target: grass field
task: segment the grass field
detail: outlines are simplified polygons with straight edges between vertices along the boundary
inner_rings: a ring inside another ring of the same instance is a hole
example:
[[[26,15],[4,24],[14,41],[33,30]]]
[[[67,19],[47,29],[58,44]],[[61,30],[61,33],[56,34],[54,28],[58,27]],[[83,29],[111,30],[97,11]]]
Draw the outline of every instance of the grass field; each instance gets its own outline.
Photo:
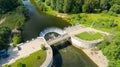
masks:
[[[45,61],[46,57],[46,52],[44,50],[40,50],[36,52],[28,56],[29,57],[22,58],[18,60],[14,63],[10,65],[6,65],[2,67],[40,67],[41,64]]]
[[[102,34],[98,33],[86,32],[82,32],[84,33],[81,33],[77,35],[76,36],[81,39],[86,40],[90,40],[88,41],[100,39],[102,36]]]

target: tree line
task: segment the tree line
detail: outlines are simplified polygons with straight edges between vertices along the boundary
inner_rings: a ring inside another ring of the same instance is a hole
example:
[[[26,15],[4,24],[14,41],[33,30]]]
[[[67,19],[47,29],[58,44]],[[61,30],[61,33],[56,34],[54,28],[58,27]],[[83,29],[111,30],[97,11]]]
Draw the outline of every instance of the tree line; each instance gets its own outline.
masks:
[[[58,12],[65,13],[82,13],[80,12],[87,13],[98,13],[104,11],[109,11],[117,13],[120,13],[120,0],[39,0],[39,2],[44,2],[54,10],[57,10]]]
[[[18,6],[21,5],[21,1],[19,0],[0,0],[0,14],[5,13],[11,10],[12,10]]]

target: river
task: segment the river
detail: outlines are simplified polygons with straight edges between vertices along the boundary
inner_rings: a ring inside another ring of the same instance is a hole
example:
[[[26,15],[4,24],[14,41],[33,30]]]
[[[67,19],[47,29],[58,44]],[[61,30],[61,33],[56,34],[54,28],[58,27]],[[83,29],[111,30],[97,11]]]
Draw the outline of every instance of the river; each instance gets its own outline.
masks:
[[[26,8],[27,7],[29,10],[29,14],[31,19],[27,22],[26,23],[23,29],[23,36],[25,40],[28,40],[32,38],[36,38],[42,30],[43,30],[50,27],[55,27],[62,28],[66,27],[70,25],[69,23],[65,21],[60,18],[53,16],[44,14],[44,15],[38,12],[34,6],[28,1],[23,1],[23,2]]]
[[[25,40],[30,40],[28,39],[36,38],[42,30],[43,30],[50,27],[54,27],[63,28],[70,25],[69,23],[65,21],[60,18],[57,17],[44,14],[44,15],[38,12],[36,8],[35,8],[33,4],[28,1],[23,1],[23,2],[26,8],[27,7],[29,10],[29,14],[31,19],[28,21],[27,21],[25,25],[22,34],[23,32],[23,36]],[[74,47],[69,43],[68,42],[66,43],[67,42],[60,44],[56,46],[52,46],[54,54],[54,60],[53,67],[97,67],[96,64],[93,63],[81,50]]]

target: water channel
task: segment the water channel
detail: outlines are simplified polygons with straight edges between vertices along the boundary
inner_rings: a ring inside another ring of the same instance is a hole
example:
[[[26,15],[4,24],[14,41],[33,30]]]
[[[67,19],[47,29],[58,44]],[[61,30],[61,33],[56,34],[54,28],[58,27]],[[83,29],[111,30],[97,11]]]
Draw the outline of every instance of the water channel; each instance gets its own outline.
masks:
[[[28,21],[26,23],[24,27],[23,34],[24,39],[27,40],[34,38],[36,38],[42,30],[43,30],[50,27],[54,27],[63,28],[70,25],[69,23],[65,21],[60,18],[53,16],[52,16],[45,14],[43,15],[37,11],[37,10],[34,6],[33,4],[28,1],[23,1],[23,2],[26,8],[27,7],[29,10],[29,14],[31,19]],[[54,54],[54,60],[53,67],[97,67],[96,64],[93,63],[81,50],[74,47],[68,42],[66,42],[61,44],[60,44],[56,46],[52,46]],[[49,35],[51,34],[50,32]]]

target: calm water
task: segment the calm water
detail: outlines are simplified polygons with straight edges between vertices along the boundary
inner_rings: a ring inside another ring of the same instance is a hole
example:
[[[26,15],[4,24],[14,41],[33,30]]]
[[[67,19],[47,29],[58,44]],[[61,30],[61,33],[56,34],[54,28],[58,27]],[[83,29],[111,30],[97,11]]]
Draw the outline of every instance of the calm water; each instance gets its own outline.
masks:
[[[23,36],[25,40],[30,40],[28,39],[36,38],[42,30],[43,30],[50,27],[56,27],[63,28],[70,25],[70,24],[60,18],[54,17],[55,16],[46,15],[42,15],[39,13],[38,13],[36,9],[30,2],[25,2],[25,1],[23,2],[25,6],[29,9],[29,13],[31,20],[30,20],[25,24],[23,32]],[[81,50],[74,47],[69,44],[71,43],[66,43],[62,44],[62,46],[57,46],[53,47],[55,46],[52,47],[54,52],[54,62],[53,67],[98,67],[82,52]],[[50,32],[48,35],[51,34]]]
[[[23,36],[25,40],[26,40],[37,37],[41,31],[45,29],[45,28],[54,27],[63,28],[70,25],[69,23],[65,21],[60,18],[53,16],[47,15],[45,14],[43,15],[37,12],[37,10],[35,8],[30,2],[24,1],[24,4],[29,10],[31,20],[30,20],[25,24],[23,32]]]
[[[75,46],[70,45],[70,43],[69,42],[65,42],[67,43],[59,44],[59,46],[52,46],[54,53],[54,62],[53,67],[96,67],[98,66],[94,64],[81,50],[74,47]]]

